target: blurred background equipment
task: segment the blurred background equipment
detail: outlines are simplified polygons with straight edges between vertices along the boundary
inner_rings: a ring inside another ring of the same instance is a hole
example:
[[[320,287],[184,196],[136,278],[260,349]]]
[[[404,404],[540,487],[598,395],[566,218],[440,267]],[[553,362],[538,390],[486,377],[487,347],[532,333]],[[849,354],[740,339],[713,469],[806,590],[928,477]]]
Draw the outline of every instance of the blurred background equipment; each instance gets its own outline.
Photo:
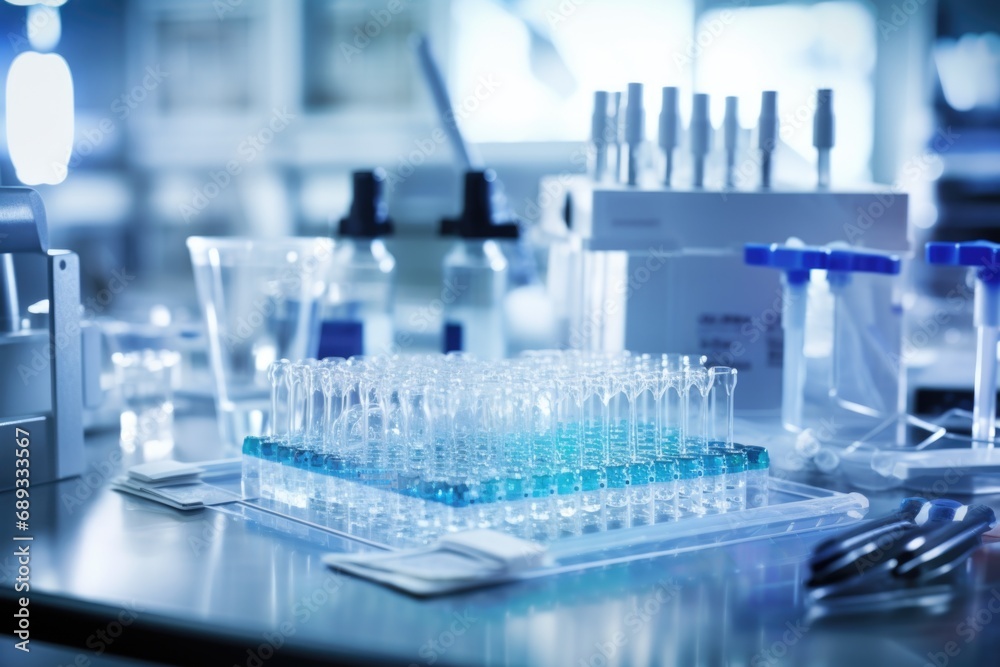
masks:
[[[26,476],[36,484],[79,475],[84,471],[83,414],[85,395],[92,403],[97,397],[92,386],[85,392],[83,336],[80,319],[79,264],[76,254],[62,250],[50,250],[44,205],[36,192],[24,187],[0,187],[0,236],[3,252],[0,256],[0,362],[5,372],[0,393],[0,435],[9,445],[4,447],[0,468],[6,475],[0,488],[14,488],[17,477]],[[15,471],[25,466],[19,459],[27,459],[30,465],[29,474],[15,476]],[[96,375],[92,366],[86,379],[92,382]]]
[[[0,370],[0,469],[19,473],[30,447],[33,482],[63,480],[30,497],[39,541],[32,620],[51,596],[113,605],[133,594],[148,609],[113,650],[149,651],[145,639],[182,617],[198,627],[176,645],[233,641],[262,636],[326,573],[319,549],[364,558],[369,549],[423,546],[429,571],[450,575],[434,544],[472,548],[531,540],[540,558],[516,573],[490,569],[489,583],[578,571],[598,586],[545,585],[467,599],[482,619],[441,661],[527,663],[575,662],[595,619],[610,635],[668,555],[682,585],[674,612],[650,616],[605,662],[739,664],[766,662],[792,617],[909,606],[932,614],[966,594],[983,602],[998,578],[975,550],[996,531],[993,494],[1000,494],[997,400],[1000,313],[1000,8],[989,0],[0,0],[3,135],[0,139]],[[271,655],[275,663],[307,664],[295,651],[365,641],[383,620],[400,631],[376,646],[399,657],[440,632],[424,622],[443,607],[407,603],[347,581]],[[882,633],[854,633],[869,658],[892,664],[935,656],[921,640],[955,632],[957,610],[895,644]],[[919,491],[890,514],[812,547],[816,532],[897,506],[900,488]],[[799,644],[808,664],[844,636],[817,629]],[[684,553],[695,548],[710,576],[688,595]],[[996,638],[984,633],[968,661],[996,653]],[[523,624],[552,607],[560,623]],[[0,481],[8,496],[28,505],[27,491]],[[952,494],[978,495],[977,504],[946,500]]]
[[[540,0],[435,0],[400,4],[369,0],[319,0],[218,2],[97,0],[0,5],[0,26],[16,37],[0,64],[10,72],[4,94],[8,130],[0,179],[36,184],[47,203],[54,242],[82,256],[81,288],[87,319],[170,327],[174,348],[188,346],[174,378],[178,410],[207,395],[206,344],[186,237],[335,237],[337,256],[318,302],[317,356],[475,349],[481,340],[504,352],[560,346],[655,353],[675,349],[707,353],[743,372],[738,409],[775,409],[780,402],[781,330],[775,319],[749,341],[739,332],[746,318],[767,312],[777,296],[777,277],[742,266],[742,244],[802,239],[817,244],[842,241],[906,254],[925,239],[990,238],[985,219],[998,22],[986,3],[965,0],[898,15],[891,2],[744,3],[727,1],[545,3]],[[956,359],[951,340],[963,336],[971,302],[916,350],[904,348],[912,412],[941,413],[956,405],[971,408],[973,358]],[[497,221],[519,220],[519,240],[442,238],[438,221],[469,216],[468,170],[485,165],[496,174],[489,201]],[[898,295],[900,303],[921,322],[961,276],[953,271],[926,271],[918,259]],[[488,268],[490,288],[458,289],[473,262]],[[806,332],[805,363],[830,353],[828,344]],[[115,271],[131,277],[127,289],[110,295],[106,284]],[[117,394],[108,362],[103,380],[110,399]],[[485,315],[463,316],[471,298]],[[118,420],[88,413],[88,425]],[[631,193],[617,183],[636,183],[643,192]]]

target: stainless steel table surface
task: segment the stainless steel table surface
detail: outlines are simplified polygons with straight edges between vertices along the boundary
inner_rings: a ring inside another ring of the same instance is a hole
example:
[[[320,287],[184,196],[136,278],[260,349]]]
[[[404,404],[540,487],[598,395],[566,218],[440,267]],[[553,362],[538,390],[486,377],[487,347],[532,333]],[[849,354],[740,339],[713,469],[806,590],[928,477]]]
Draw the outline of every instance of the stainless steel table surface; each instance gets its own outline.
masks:
[[[366,662],[413,665],[751,665],[936,665],[1000,665],[1000,544],[981,549],[969,562],[957,600],[938,608],[813,619],[802,584],[808,550],[824,533],[741,544],[476,591],[424,601],[326,569],[319,560],[328,548],[215,511],[182,512],[109,490],[106,479],[123,465],[115,433],[87,438],[88,475],[32,489],[31,606],[33,656],[14,650],[11,616],[7,614],[0,664],[78,665],[158,663],[252,667]],[[189,461],[216,456],[216,431],[209,417],[179,420],[175,457]],[[9,609],[18,568],[13,555],[13,496],[0,494],[5,546],[0,554],[0,593]],[[886,512],[904,493],[869,494],[873,513]]]

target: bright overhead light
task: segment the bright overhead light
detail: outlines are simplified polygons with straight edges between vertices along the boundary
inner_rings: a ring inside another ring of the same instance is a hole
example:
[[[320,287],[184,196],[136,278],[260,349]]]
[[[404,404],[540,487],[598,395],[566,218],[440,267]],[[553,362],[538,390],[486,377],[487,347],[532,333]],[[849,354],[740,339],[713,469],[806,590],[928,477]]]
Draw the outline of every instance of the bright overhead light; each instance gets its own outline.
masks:
[[[33,49],[44,52],[53,50],[58,44],[61,37],[61,17],[58,9],[43,5],[32,5],[27,10],[27,32],[28,40]]]
[[[66,0],[5,0],[10,4],[20,6],[43,5],[50,7],[59,7],[65,4]]]
[[[59,184],[65,179],[74,137],[74,97],[71,73],[65,60],[57,54],[43,54],[35,52],[26,52],[17,56],[12,63],[8,74],[6,90],[6,127],[9,152],[19,180],[26,185]]]

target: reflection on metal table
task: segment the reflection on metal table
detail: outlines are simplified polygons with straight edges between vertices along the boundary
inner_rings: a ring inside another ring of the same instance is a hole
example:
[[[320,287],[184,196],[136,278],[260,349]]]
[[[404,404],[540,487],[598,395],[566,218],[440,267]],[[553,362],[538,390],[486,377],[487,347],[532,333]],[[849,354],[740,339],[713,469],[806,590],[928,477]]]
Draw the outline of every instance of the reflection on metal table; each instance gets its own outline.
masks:
[[[31,608],[32,648],[52,657],[51,664],[132,664],[108,656],[160,663],[257,666],[346,663],[493,665],[759,665],[804,664],[989,665],[1000,650],[1000,633],[990,627],[1000,610],[1000,570],[995,543],[975,553],[961,576],[967,587],[950,602],[910,611],[844,618],[816,618],[806,603],[809,549],[829,534],[821,532],[733,545],[529,581],[431,600],[420,600],[326,569],[320,558],[330,551],[365,548],[330,535],[327,545],[213,511],[182,512],[111,491],[107,482],[130,460],[123,460],[116,433],[91,437],[87,447],[88,467],[85,476],[32,489]],[[175,456],[183,461],[212,457],[217,437],[213,420],[192,416],[177,423]],[[3,598],[11,606],[18,567],[11,549],[0,560]],[[872,513],[884,513],[899,501],[894,494],[871,494]],[[22,664],[9,639],[0,650],[2,664]],[[0,496],[4,514],[14,510],[12,493]]]

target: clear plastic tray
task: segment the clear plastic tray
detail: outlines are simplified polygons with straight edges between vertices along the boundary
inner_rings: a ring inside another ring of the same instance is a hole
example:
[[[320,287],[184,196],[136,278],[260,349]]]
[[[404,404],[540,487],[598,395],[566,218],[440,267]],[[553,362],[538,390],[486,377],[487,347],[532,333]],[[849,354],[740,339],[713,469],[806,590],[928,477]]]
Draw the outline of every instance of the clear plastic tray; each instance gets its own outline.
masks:
[[[843,439],[829,443],[839,462],[839,468],[853,484],[865,489],[885,489],[898,487],[939,496],[950,494],[987,494],[1000,492],[1000,442],[974,442],[971,437],[972,413],[955,409],[933,419],[922,419],[908,415],[893,416],[873,425],[871,429],[853,441]]]
[[[511,575],[513,579],[531,578],[736,543],[813,531],[860,520],[868,511],[868,499],[860,493],[840,493],[789,481],[771,478],[768,505],[740,511],[689,518],[683,520],[558,538],[548,543],[549,565]],[[230,506],[222,511],[234,512],[269,529],[327,547],[331,545],[330,536],[338,536],[354,543],[361,550],[368,548],[393,549],[408,545],[393,544],[380,529],[378,522],[335,520],[325,513],[288,503],[258,498],[246,498],[239,509]]]

